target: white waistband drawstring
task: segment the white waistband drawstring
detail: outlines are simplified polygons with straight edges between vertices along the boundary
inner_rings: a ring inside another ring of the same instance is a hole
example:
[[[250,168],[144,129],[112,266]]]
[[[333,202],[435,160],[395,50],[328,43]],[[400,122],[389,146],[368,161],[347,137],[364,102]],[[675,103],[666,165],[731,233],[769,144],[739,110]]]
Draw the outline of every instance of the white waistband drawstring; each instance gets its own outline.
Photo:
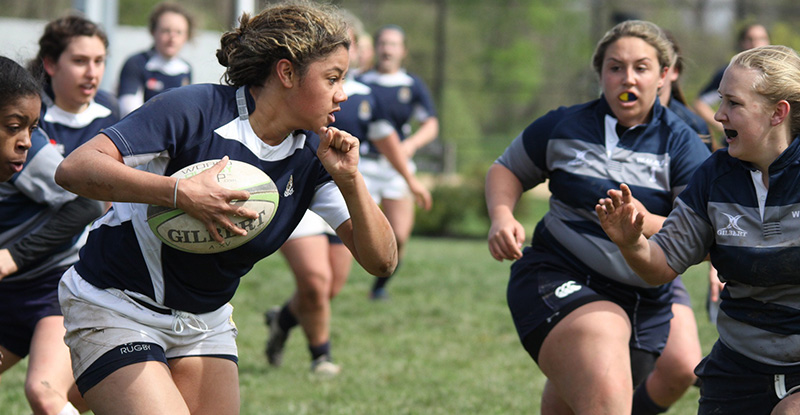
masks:
[[[173,310],[174,319],[172,329],[177,334],[182,333],[186,327],[204,333],[211,331],[203,320],[194,314],[182,311]]]

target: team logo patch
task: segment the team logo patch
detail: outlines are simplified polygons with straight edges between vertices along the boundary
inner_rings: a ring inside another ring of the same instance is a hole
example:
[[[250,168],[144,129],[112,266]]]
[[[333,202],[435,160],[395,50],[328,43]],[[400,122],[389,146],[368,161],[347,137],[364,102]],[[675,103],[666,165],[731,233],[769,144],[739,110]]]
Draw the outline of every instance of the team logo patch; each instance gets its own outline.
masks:
[[[574,149],[576,153],[576,155],[574,159],[568,162],[568,165],[573,166],[581,166],[587,164],[588,164],[588,162],[586,158],[586,154],[587,154],[589,150],[580,150]]]
[[[559,286],[555,291],[555,296],[558,298],[564,298],[580,290],[582,286],[574,281],[568,281]]]
[[[409,87],[401,87],[398,91],[398,101],[401,103],[406,104],[410,102],[411,100],[411,91]]]
[[[293,175],[290,175],[290,177],[283,194],[284,197],[288,197],[292,195],[294,193],[293,186]]]
[[[371,119],[371,107],[368,101],[364,99],[359,106],[358,111],[358,116],[360,120],[367,121]]]
[[[164,89],[164,83],[159,80],[155,78],[149,78],[146,82],[146,87],[148,90],[155,91],[160,91]]]
[[[717,235],[722,236],[745,237],[748,233],[738,225],[738,221],[745,215],[738,215],[734,216],[723,212],[723,215],[727,216],[728,221],[728,225],[724,228],[717,230]]]

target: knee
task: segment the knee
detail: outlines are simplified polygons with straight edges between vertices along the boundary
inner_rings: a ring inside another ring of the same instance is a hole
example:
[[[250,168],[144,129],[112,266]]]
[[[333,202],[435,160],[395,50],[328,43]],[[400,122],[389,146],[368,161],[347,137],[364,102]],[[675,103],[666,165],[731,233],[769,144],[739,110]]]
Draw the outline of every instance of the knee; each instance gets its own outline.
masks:
[[[298,284],[298,295],[303,303],[307,305],[318,305],[322,304],[329,299],[331,292],[330,283],[331,279],[329,275],[318,273],[316,273],[311,275],[307,276],[302,284]]]
[[[58,392],[52,389],[46,381],[38,381],[36,382],[26,382],[25,387],[25,395],[34,414],[58,414],[65,405],[66,401]]]

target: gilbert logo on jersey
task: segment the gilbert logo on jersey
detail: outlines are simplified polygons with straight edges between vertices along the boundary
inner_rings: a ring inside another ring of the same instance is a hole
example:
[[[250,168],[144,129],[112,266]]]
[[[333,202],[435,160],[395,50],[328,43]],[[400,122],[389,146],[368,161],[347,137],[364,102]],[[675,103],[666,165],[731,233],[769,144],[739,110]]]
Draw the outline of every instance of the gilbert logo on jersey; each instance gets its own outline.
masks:
[[[290,177],[286,186],[285,190],[283,194],[284,197],[288,197],[292,195],[294,193],[293,186],[293,175],[290,175]]]
[[[738,225],[739,220],[745,215],[738,215],[734,216],[723,212],[722,214],[726,216],[728,220],[728,225],[724,228],[717,230],[717,235],[722,236],[746,237],[747,232]]]

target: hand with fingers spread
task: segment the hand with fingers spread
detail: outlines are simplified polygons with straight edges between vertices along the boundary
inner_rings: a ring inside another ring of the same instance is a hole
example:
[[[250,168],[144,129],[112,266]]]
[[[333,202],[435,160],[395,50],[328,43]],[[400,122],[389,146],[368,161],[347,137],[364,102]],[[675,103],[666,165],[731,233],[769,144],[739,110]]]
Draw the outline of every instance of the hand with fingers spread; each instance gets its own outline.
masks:
[[[620,190],[613,189],[608,191],[608,198],[600,199],[595,209],[600,221],[602,227],[612,241],[622,248],[626,246],[635,245],[643,234],[644,223],[645,215],[637,210],[635,206],[630,188],[625,184],[620,184]]]
[[[320,140],[320,144],[317,151],[317,155],[325,168],[333,176],[339,176],[354,175],[358,170],[359,150],[359,143],[358,139],[345,131],[332,127],[322,127],[318,133]]]
[[[230,203],[235,200],[249,200],[250,194],[246,191],[232,190],[224,188],[216,182],[216,177],[227,165],[229,158],[226,156],[212,167],[190,178],[182,180],[179,184],[176,198],[177,206],[193,217],[203,222],[213,238],[218,242],[223,243],[224,239],[217,228],[225,229],[234,234],[242,236],[247,234],[246,230],[236,226],[228,215],[233,215],[251,219],[257,219],[259,213]]]

